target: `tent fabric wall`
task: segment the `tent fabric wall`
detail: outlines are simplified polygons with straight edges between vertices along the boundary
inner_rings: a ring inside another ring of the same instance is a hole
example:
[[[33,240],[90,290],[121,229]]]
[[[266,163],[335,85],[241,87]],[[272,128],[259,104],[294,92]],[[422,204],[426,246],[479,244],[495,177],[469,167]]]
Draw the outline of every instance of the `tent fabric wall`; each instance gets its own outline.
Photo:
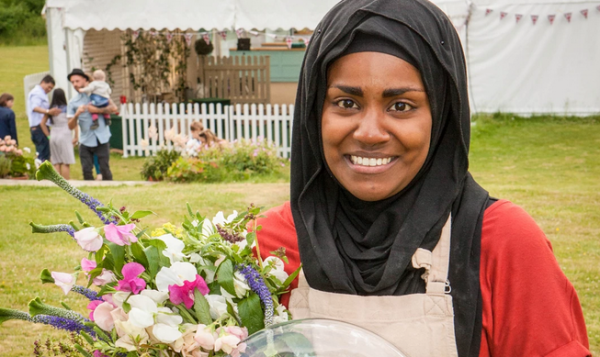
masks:
[[[507,112],[527,115],[549,113],[575,115],[600,114],[600,11],[596,9],[600,2],[514,4],[498,5],[494,4],[473,6],[468,26],[467,53],[472,108],[474,112]],[[579,12],[583,9],[589,9],[587,19]],[[552,14],[556,16],[552,25],[547,17]],[[563,14],[571,12],[570,23]],[[537,23],[533,23],[531,15],[538,16]],[[500,20],[500,11],[508,15]],[[516,21],[516,14],[522,15],[521,21]],[[488,9],[493,11],[486,15]]]

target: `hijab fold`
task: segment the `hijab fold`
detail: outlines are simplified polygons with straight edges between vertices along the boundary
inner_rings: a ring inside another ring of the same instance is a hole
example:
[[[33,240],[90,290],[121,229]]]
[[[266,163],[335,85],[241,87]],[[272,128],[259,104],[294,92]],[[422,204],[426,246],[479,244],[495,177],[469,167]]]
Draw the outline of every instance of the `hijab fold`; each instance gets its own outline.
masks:
[[[329,292],[362,295],[401,295],[425,292],[425,286],[420,271],[411,267],[411,257],[418,248],[433,249],[438,242],[443,225],[451,211],[453,216],[449,280],[451,285],[455,316],[455,328],[459,356],[478,356],[481,327],[481,306],[479,284],[479,267],[481,224],[489,195],[468,174],[468,159],[470,119],[464,58],[460,41],[450,21],[435,5],[424,0],[347,0],[339,3],[321,20],[306,52],[299,83],[293,123],[291,194],[292,209],[305,276],[311,288]],[[409,185],[397,194],[377,202],[365,202],[355,197],[339,184],[325,163],[321,138],[321,114],[326,91],[327,70],[335,60],[347,54],[366,51],[383,52],[407,61],[420,72],[429,99],[432,117],[431,145],[423,167]]]

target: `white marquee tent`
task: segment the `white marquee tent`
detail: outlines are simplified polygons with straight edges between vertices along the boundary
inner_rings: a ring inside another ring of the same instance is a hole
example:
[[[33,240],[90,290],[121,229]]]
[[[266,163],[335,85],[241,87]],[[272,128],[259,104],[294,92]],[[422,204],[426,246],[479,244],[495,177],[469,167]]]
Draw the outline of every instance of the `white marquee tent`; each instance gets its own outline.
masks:
[[[511,112],[525,115],[547,113],[577,115],[600,114],[600,7],[600,1],[560,0],[543,0],[535,2],[528,0],[433,0],[437,5],[449,15],[460,34],[467,58],[472,109],[476,112]],[[314,29],[318,21],[338,0],[134,0],[47,0],[46,9],[49,43],[50,69],[60,87],[67,88],[66,74],[73,68],[81,66],[84,34],[86,30],[117,29],[173,30],[224,29]]]

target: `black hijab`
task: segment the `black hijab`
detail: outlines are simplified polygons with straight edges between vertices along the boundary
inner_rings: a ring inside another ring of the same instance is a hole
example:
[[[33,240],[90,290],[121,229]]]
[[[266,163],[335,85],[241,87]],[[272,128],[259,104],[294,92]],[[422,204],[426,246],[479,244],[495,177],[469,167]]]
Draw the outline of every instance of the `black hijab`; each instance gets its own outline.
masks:
[[[468,172],[468,159],[470,120],[465,65],[461,44],[454,28],[443,12],[430,2],[423,0],[346,0],[335,6],[318,25],[305,56],[299,83],[293,124],[291,198],[292,209],[305,276],[311,288],[329,292],[365,295],[400,295],[425,292],[425,285],[420,276],[423,272],[412,267],[411,258],[417,248],[433,249],[438,242],[442,227],[452,211],[452,236],[449,278],[454,305],[456,337],[459,356],[478,356],[481,330],[481,301],[479,283],[481,224],[489,195],[473,179]],[[337,58],[350,53],[363,51],[384,52],[406,60],[419,70],[428,95],[432,116],[431,144],[425,163],[411,183],[398,194],[377,202],[365,202],[353,196],[339,184],[325,163],[321,137],[321,114],[326,91],[327,69]]]

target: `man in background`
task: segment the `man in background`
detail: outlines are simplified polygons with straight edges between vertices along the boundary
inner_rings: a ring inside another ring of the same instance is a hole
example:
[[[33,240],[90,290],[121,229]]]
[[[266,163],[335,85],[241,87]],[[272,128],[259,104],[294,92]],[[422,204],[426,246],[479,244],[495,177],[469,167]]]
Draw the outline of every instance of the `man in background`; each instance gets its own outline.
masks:
[[[111,135],[110,130],[103,119],[98,121],[98,127],[94,130],[91,129],[93,122],[91,114],[113,114],[117,112],[117,108],[111,100],[108,106],[103,108],[97,108],[90,104],[91,100],[88,95],[80,91],[89,84],[89,77],[80,69],[75,69],[68,75],[68,79],[78,93],[69,103],[67,107],[67,116],[69,119],[68,125],[71,130],[75,129],[79,124],[80,130],[80,141],[79,152],[82,168],[84,180],[94,180],[92,169],[94,165],[93,158],[95,154],[98,158],[100,168],[100,172],[103,180],[112,180],[112,175],[109,164],[109,155],[110,151],[109,140]]]
[[[47,75],[41,80],[40,84],[36,85],[28,94],[26,106],[30,129],[31,139],[35,146],[38,155],[38,159],[42,162],[50,159],[50,148],[48,139],[41,129],[40,125],[43,117],[47,115],[51,116],[60,114],[60,108],[49,109],[48,93],[52,91],[55,85],[55,82],[52,76]]]

